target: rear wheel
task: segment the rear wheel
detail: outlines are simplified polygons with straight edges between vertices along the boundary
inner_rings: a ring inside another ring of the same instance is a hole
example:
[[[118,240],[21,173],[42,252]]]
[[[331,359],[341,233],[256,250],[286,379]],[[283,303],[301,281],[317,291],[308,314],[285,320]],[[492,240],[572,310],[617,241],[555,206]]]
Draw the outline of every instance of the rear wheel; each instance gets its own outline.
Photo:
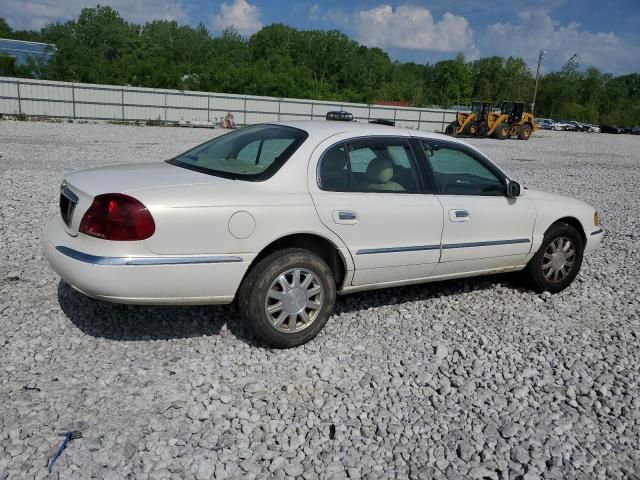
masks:
[[[527,124],[525,124],[518,128],[518,137],[522,140],[527,140],[530,138],[532,130],[531,131],[531,126]]]
[[[477,129],[477,136],[480,137],[484,137],[486,136],[488,131],[487,125],[485,122],[481,122],[483,123],[478,124]]]
[[[579,272],[582,263],[584,248],[584,243],[580,234],[573,226],[563,223],[559,223],[551,226],[545,234],[541,247],[527,265],[525,272],[533,287],[537,292],[548,291],[552,293],[561,291],[571,284]]]
[[[335,304],[336,288],[334,277],[326,262],[313,253],[303,249],[293,248],[275,252],[260,261],[249,273],[241,285],[238,297],[238,307],[242,316],[249,324],[257,336],[271,346],[281,348],[287,348],[297,346],[310,341],[323,328],[332,312]]]
[[[449,135],[450,136],[457,136],[457,123],[455,122],[451,122],[445,129],[445,134]]]
[[[497,126],[496,130],[494,132],[494,137],[501,140],[504,140],[510,137],[510,126],[506,123],[501,123],[501,124]]]

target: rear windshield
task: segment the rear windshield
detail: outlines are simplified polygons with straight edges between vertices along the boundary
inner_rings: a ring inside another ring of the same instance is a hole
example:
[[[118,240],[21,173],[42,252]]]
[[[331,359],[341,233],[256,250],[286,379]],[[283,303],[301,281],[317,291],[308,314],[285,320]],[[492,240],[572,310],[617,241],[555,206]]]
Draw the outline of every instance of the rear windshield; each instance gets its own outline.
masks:
[[[277,125],[258,125],[243,128],[216,138],[182,154],[168,161],[175,165],[205,173],[224,177],[251,180],[264,180],[274,174],[298,148],[308,136],[306,132],[292,127]]]

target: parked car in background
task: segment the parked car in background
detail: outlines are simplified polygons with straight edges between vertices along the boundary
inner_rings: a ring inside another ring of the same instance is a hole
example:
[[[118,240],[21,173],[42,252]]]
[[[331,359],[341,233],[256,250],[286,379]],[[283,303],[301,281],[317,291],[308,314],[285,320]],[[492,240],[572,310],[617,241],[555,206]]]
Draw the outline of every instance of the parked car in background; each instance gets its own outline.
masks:
[[[570,130],[575,131],[579,131],[581,132],[588,131],[588,127],[586,127],[586,124],[576,121],[569,121],[568,123],[574,127]]]
[[[624,129],[615,125],[605,124],[601,124],[600,127],[601,132],[604,133],[616,134],[620,134],[624,133]]]
[[[345,111],[328,111],[325,116],[326,120],[339,121],[344,121],[349,122],[354,121],[354,117],[352,113]]]
[[[578,274],[584,256],[594,250],[604,237],[597,210],[583,201],[522,187],[476,148],[451,137],[395,127],[339,121],[291,121],[245,127],[209,141],[165,162],[115,165],[67,174],[60,187],[60,212],[48,222],[42,238],[46,257],[57,273],[78,291],[96,299],[129,304],[226,304],[236,300],[241,316],[261,339],[275,347],[291,347],[310,341],[323,327],[334,309],[336,294],[456,278],[523,270],[536,291],[558,292],[569,286]]]
[[[562,130],[569,131],[578,131],[580,130],[579,125],[575,122],[564,120],[559,120],[558,123],[561,126]]]
[[[631,130],[630,133],[636,135],[640,135],[640,126],[637,126],[630,129]]]
[[[554,121],[550,119],[543,119],[545,118],[534,120],[540,129],[549,130],[554,130],[555,128],[555,123]]]
[[[569,124],[564,122],[561,120],[554,120],[553,129],[556,130],[568,130],[570,126]]]

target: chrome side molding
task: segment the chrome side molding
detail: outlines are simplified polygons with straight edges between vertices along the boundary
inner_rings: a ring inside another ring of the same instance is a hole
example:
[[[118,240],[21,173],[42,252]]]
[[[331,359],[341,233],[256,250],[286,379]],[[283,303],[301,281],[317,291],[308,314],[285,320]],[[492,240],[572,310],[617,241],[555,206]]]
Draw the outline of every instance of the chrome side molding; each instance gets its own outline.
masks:
[[[429,250],[440,250],[440,244],[434,244],[432,245],[423,245],[415,246],[399,247],[377,248],[367,249],[363,249],[356,251],[357,256],[358,255],[376,254],[383,253],[394,253],[407,252]]]
[[[212,263],[219,263],[242,262],[242,258],[237,256],[221,255],[181,256],[159,256],[147,257],[137,256],[121,257],[99,256],[84,253],[65,246],[55,246],[56,250],[62,254],[75,260],[95,265],[120,266],[140,266],[163,265],[205,264]]]
[[[429,250],[447,249],[466,248],[489,246],[505,245],[526,243],[530,243],[530,239],[523,238],[521,239],[502,240],[462,243],[440,244],[397,247],[363,249],[356,251],[357,255],[375,254],[384,253],[396,253]]]
[[[446,249],[467,248],[474,247],[489,246],[506,245],[513,244],[530,243],[530,239],[524,238],[520,239],[503,240],[489,241],[473,242],[465,243],[461,243],[443,244],[441,248]]]

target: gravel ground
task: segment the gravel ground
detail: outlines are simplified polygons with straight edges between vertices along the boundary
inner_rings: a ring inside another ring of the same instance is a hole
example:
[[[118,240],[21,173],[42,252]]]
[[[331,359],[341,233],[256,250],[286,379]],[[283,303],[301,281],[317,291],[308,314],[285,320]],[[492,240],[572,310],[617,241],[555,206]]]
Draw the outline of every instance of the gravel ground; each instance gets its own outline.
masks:
[[[538,295],[521,287],[514,276],[498,276],[356,294],[339,298],[336,313],[315,341],[296,349],[275,352],[255,343],[231,307],[141,307],[114,305],[89,300],[59,281],[42,256],[39,239],[46,219],[57,212],[58,187],[64,172],[100,164],[164,159],[216,134],[210,130],[0,121],[0,249],[0,478],[45,478],[47,461],[63,430],[81,429],[85,438],[73,441],[55,465],[52,477],[77,478],[409,478],[537,479],[633,478],[640,469],[640,273],[639,234],[640,137],[540,131],[529,141],[473,140],[525,185],[576,196],[600,207],[606,230],[604,245],[587,260],[573,286],[558,295]]]

